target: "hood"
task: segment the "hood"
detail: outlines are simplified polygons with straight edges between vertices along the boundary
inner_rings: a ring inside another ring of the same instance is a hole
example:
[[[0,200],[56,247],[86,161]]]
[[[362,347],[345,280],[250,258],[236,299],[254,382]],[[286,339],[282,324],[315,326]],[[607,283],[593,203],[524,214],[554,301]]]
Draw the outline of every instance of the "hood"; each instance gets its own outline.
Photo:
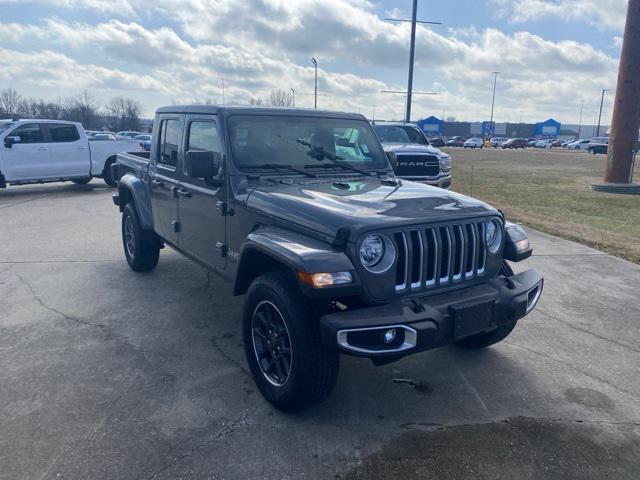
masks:
[[[405,154],[425,154],[441,156],[447,156],[442,151],[437,148],[430,145],[411,144],[391,143],[382,143],[383,147],[385,151],[390,151],[394,152],[398,155]]]
[[[380,179],[362,178],[342,180],[338,183],[321,179],[289,184],[264,184],[257,187],[250,192],[247,199],[247,206],[261,212],[311,229],[332,236],[341,225],[350,228],[354,236],[365,230],[433,222],[493,214],[498,214],[497,210],[478,200],[435,187],[403,180],[399,186],[386,185]]]

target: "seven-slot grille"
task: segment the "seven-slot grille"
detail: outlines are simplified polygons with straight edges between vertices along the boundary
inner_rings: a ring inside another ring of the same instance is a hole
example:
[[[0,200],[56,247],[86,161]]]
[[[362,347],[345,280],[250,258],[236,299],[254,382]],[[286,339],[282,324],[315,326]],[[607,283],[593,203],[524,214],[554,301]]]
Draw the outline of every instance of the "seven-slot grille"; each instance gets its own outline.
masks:
[[[440,172],[439,161],[437,156],[431,155],[420,155],[398,154],[397,157],[397,162],[396,175],[401,176],[437,176]]]
[[[485,238],[485,223],[481,221],[449,224],[437,226],[405,229],[394,233],[393,238],[397,250],[396,273],[396,289],[398,293],[454,284],[477,278],[485,273],[487,254]]]

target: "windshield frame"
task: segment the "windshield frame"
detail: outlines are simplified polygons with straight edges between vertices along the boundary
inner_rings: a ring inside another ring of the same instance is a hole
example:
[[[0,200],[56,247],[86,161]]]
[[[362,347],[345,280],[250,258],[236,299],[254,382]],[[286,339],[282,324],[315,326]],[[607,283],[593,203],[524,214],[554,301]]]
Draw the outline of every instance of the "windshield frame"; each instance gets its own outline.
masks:
[[[357,174],[357,170],[362,170],[363,174],[392,170],[387,155],[370,123],[365,119],[336,115],[308,115],[291,112],[283,113],[263,112],[239,113],[234,112],[225,116],[225,127],[231,166],[234,170],[243,174],[255,175],[257,172],[261,175],[302,175],[291,170],[287,171],[277,171],[266,167],[262,170],[257,166],[241,162],[237,146],[234,140],[235,130],[240,123],[237,119],[264,120],[292,120],[297,124],[306,121],[311,125],[315,122],[335,121],[335,125],[328,127],[334,129],[347,128],[359,129],[359,135],[367,131],[371,145],[366,144],[374,161],[352,161],[339,155],[332,161],[327,158],[320,159],[314,158],[313,150],[305,151],[305,146],[298,141],[303,137],[298,138],[294,135],[289,138],[280,138],[283,142],[297,145],[295,148],[309,157],[306,161],[293,163],[277,156],[258,163],[285,164],[302,169],[309,167],[314,168],[313,173],[320,175],[324,173],[334,175],[339,172],[343,174]],[[326,167],[314,170],[316,166]],[[349,166],[355,167],[351,172]]]

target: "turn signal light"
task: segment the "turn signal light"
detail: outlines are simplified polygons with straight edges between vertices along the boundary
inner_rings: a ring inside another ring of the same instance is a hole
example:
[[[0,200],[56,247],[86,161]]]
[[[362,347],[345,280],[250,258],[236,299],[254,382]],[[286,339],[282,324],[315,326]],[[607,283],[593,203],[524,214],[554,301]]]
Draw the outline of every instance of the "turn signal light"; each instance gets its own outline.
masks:
[[[321,288],[330,286],[341,285],[352,283],[353,279],[351,272],[347,271],[346,272],[324,273],[310,273],[299,271],[297,275],[300,281],[315,288]]]

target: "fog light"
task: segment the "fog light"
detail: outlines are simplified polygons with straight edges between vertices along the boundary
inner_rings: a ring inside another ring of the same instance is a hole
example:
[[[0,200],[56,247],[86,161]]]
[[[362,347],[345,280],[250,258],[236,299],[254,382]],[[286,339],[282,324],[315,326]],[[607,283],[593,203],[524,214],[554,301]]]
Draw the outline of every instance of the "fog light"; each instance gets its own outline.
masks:
[[[387,330],[384,334],[384,341],[387,345],[388,344],[392,343],[395,339],[396,335],[396,328],[392,328]]]
[[[353,279],[351,272],[347,271],[346,272],[324,273],[312,273],[302,272],[298,271],[297,275],[300,281],[315,288],[321,288],[329,286],[342,285],[352,283]]]

